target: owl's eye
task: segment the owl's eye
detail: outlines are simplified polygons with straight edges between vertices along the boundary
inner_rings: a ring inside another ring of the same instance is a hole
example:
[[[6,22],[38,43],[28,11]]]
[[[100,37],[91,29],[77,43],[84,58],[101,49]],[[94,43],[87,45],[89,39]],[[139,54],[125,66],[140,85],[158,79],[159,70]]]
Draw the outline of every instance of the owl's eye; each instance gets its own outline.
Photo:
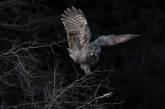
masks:
[[[95,51],[95,55],[99,55],[101,51],[100,49],[96,49]]]

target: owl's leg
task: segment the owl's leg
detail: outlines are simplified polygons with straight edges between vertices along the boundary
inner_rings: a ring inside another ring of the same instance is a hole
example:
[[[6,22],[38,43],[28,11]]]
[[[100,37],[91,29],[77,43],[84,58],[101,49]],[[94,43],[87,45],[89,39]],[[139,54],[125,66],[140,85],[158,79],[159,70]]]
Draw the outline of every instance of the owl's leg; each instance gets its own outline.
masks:
[[[93,73],[90,71],[90,66],[87,64],[80,64],[81,69],[83,69],[85,73],[89,75]]]

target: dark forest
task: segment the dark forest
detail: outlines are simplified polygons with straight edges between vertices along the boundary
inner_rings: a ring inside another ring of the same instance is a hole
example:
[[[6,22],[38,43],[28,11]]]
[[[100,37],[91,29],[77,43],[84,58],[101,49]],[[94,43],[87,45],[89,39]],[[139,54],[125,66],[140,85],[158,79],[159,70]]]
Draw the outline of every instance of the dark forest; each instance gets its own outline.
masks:
[[[165,27],[165,12],[163,0],[0,0],[0,109],[165,109]],[[103,47],[99,62],[95,65],[91,67],[93,74],[89,76],[86,76],[80,66],[71,59],[68,54],[68,44],[65,30],[60,18],[65,9],[72,7],[73,6],[82,10],[84,13],[89,25],[92,35],[92,40],[93,40],[102,35],[117,34],[139,34],[141,36],[124,43],[111,47]]]

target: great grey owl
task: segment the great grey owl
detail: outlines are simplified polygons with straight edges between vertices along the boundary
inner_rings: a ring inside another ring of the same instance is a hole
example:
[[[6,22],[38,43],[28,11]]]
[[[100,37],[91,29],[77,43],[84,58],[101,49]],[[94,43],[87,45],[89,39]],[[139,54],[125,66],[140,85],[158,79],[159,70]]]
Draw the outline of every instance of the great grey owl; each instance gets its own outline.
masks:
[[[101,51],[101,47],[106,46],[113,46],[131,39],[140,35],[132,34],[115,35],[111,35],[101,36],[97,38],[97,39],[92,42],[90,42],[91,37],[91,33],[86,19],[83,13],[80,9],[77,9],[74,7],[70,8],[67,8],[62,15],[62,17],[61,19],[66,31],[67,35],[69,48],[68,47],[70,57],[76,62],[80,64],[81,69],[83,69],[86,74],[91,74],[90,67],[90,65],[92,65],[96,63],[99,59],[99,56]]]

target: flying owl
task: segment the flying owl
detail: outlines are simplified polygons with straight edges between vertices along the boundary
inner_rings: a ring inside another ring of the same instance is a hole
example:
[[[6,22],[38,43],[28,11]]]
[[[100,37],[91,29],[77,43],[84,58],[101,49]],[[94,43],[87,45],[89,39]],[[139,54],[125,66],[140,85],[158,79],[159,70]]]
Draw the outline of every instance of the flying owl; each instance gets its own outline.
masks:
[[[61,20],[65,28],[67,36],[69,48],[68,49],[70,57],[74,60],[73,61],[80,64],[81,69],[83,69],[86,74],[92,74],[92,72],[90,70],[90,66],[95,64],[99,60],[99,56],[101,51],[101,47],[106,46],[112,47],[111,46],[119,44],[139,36],[140,35],[132,34],[115,35],[111,35],[101,36],[97,38],[97,39],[92,42],[90,42],[91,37],[91,33],[86,19],[84,13],[79,9],[77,9],[74,7],[71,8],[67,8],[62,15],[62,16]]]

